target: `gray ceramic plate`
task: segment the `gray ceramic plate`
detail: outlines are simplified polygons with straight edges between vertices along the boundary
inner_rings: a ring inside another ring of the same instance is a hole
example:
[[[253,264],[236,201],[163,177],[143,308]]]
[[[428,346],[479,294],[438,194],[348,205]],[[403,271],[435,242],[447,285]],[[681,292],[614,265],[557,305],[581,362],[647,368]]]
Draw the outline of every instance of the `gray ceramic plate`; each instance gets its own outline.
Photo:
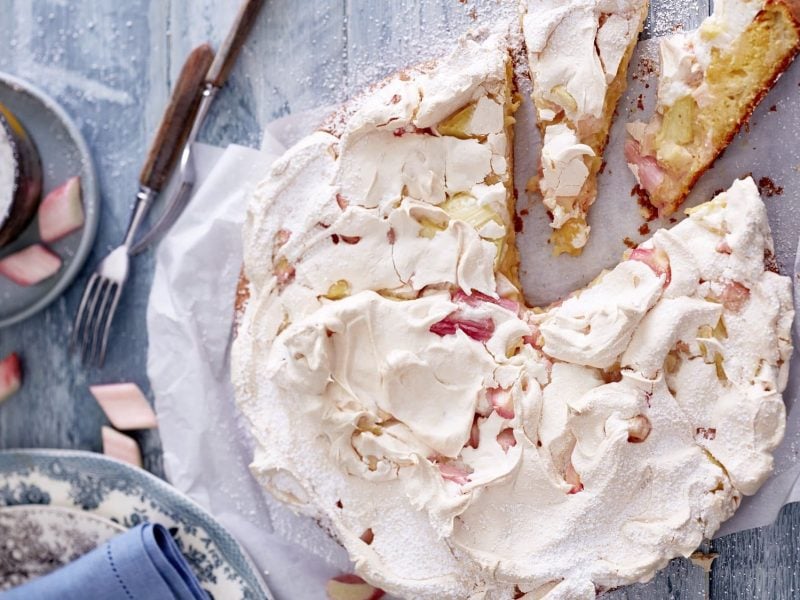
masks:
[[[99,217],[100,198],[94,167],[88,147],[79,129],[63,109],[51,98],[34,86],[10,75],[0,73],[0,102],[4,104],[19,118],[37,147],[43,166],[43,193],[46,194],[71,176],[80,175],[86,221],[82,229],[49,246],[64,261],[61,269],[55,276],[35,286],[22,287],[0,276],[0,328],[22,320],[41,310],[58,297],[73,280],[88,256],[95,238]],[[38,241],[38,228],[35,220],[17,241],[0,251],[0,257]]]

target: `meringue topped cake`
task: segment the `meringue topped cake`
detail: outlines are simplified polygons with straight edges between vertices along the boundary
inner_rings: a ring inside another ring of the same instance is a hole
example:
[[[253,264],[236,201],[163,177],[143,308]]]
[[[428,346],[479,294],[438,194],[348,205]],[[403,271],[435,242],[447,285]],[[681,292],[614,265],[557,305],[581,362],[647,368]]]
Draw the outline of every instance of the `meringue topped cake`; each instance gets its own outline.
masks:
[[[704,21],[698,30],[666,37],[661,43],[661,70],[656,111],[649,123],[633,123],[628,125],[630,136],[625,149],[626,158],[639,184],[661,216],[669,216],[680,206],[696,182],[725,148],[800,49],[800,2],[796,0],[716,0],[713,14]]]
[[[647,14],[647,0],[527,0],[527,13],[523,18],[523,31],[528,52],[533,86],[533,99],[537,112],[538,125],[543,139],[538,187],[552,220],[551,242],[554,254],[580,254],[587,241],[590,229],[587,223],[587,213],[597,194],[597,179],[616,106],[626,87],[628,65]]]
[[[772,452],[783,437],[785,414],[781,393],[786,384],[793,313],[790,280],[766,269],[763,257],[773,249],[765,210],[752,179],[740,180],[672,229],[660,230],[587,288],[546,309],[528,309],[521,301],[513,239],[510,141],[513,109],[507,37],[494,34],[462,39],[453,53],[429,68],[403,72],[362,97],[342,115],[335,131],[319,131],[305,138],[278,160],[253,194],[244,233],[246,292],[233,348],[232,368],[236,397],[257,442],[251,472],[265,488],[299,512],[317,518],[348,551],[358,574],[370,583],[400,597],[443,600],[532,598],[590,600],[599,592],[650,578],[674,556],[688,556],[735,511],[743,495],[755,493],[772,469]]]

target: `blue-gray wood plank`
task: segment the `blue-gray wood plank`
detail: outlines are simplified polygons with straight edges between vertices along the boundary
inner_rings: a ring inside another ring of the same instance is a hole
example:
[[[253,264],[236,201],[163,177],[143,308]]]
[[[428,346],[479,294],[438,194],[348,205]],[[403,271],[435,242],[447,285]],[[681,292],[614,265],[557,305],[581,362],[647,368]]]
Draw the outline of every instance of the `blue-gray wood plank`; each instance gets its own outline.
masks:
[[[236,12],[236,0],[0,0],[0,70],[26,78],[48,91],[73,115],[90,144],[99,176],[104,201],[96,248],[79,278],[66,294],[43,313],[0,333],[0,357],[15,349],[23,355],[26,381],[23,390],[0,407],[0,448],[28,447],[76,448],[101,451],[100,428],[106,420],[87,390],[89,384],[133,380],[151,395],[146,374],[147,346],[145,314],[153,267],[152,253],[137,258],[115,322],[107,364],[103,371],[83,368],[67,349],[69,326],[90,268],[119,241],[127,221],[141,162],[183,58],[193,46],[206,40],[219,44]],[[425,56],[432,26],[463,29],[473,22],[469,14],[474,7],[478,16],[487,4],[506,0],[268,0],[225,90],[221,93],[202,136],[204,141],[221,145],[234,142],[257,147],[262,126],[274,118],[336,102],[387,73],[392,61],[382,57],[400,54],[409,61]],[[711,545],[720,554],[708,583],[702,571],[684,560],[674,561],[650,583],[610,593],[614,599],[744,599],[787,600],[800,597],[800,557],[799,553],[800,505],[786,507],[774,525],[722,538]],[[161,447],[156,431],[136,435],[143,449],[146,469],[162,476]],[[683,14],[686,27],[694,26],[709,11],[707,0],[666,0]],[[648,32],[667,33],[676,10],[654,0]]]

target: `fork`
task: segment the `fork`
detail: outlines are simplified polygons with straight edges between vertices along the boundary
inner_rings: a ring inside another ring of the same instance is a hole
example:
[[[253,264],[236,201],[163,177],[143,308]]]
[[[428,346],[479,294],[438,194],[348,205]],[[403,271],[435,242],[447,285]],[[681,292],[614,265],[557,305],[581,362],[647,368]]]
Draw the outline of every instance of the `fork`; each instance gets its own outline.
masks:
[[[79,342],[81,358],[84,364],[95,364],[101,368],[105,359],[110,328],[129,273],[131,246],[153,200],[163,187],[182,149],[198,107],[203,83],[214,56],[210,45],[204,44],[192,50],[183,66],[139,178],[139,186],[132,214],[123,242],[102,260],[88,281],[75,317],[70,342],[72,348],[77,349]]]

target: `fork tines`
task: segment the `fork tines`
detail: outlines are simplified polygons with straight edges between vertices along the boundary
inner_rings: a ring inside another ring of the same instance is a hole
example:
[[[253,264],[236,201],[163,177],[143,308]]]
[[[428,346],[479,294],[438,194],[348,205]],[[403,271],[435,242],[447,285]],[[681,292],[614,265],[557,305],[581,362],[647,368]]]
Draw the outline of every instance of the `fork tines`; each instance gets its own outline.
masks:
[[[110,328],[121,294],[122,285],[95,272],[90,278],[85,289],[74,321],[70,344],[72,348],[77,349],[79,345],[83,364],[93,364],[101,368],[104,363]]]

